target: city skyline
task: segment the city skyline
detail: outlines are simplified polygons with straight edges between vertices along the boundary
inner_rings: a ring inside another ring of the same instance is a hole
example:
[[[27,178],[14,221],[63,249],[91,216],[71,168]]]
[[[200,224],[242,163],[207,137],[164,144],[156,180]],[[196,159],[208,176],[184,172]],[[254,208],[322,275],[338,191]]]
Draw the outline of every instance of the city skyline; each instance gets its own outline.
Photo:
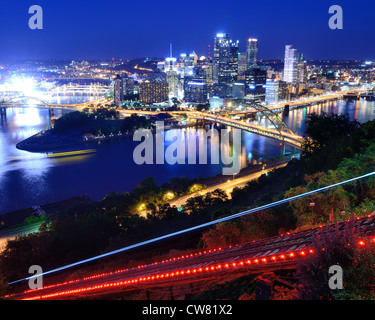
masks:
[[[362,6],[345,1],[340,2],[344,12],[344,30],[331,30],[328,26],[330,4],[320,0],[304,7],[292,0],[282,3],[263,4],[241,1],[233,7],[224,2],[206,1],[202,4],[194,1],[184,7],[166,0],[157,6],[146,0],[140,9],[139,5],[110,0],[105,7],[97,2],[90,2],[90,6],[74,3],[69,0],[62,5],[41,0],[38,4],[43,8],[43,30],[29,30],[27,23],[29,18],[28,9],[30,4],[25,1],[15,4],[9,4],[6,11],[1,12],[2,29],[9,31],[1,37],[5,45],[0,53],[0,61],[60,59],[131,59],[139,57],[169,57],[169,43],[173,43],[174,53],[195,51],[199,55],[208,55],[208,48],[210,44],[212,56],[214,35],[218,33],[229,33],[232,39],[238,39],[241,52],[246,50],[246,43],[249,38],[259,39],[259,59],[283,59],[285,45],[292,43],[309,59],[338,59],[365,60],[372,59],[375,45],[369,41],[372,33],[370,14],[372,10],[363,10],[368,7],[362,0]],[[164,7],[168,7],[168,16],[166,12]],[[116,6],[116,15],[112,14]]]

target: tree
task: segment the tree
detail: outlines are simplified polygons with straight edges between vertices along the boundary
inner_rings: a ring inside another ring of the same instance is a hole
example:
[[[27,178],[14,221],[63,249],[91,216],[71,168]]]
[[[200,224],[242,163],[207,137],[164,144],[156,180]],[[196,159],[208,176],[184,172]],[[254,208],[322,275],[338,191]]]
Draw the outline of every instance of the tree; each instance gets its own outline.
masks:
[[[299,299],[306,300],[334,299],[334,291],[328,285],[330,276],[329,272],[329,268],[334,265],[339,265],[343,270],[347,270],[352,266],[358,239],[354,228],[352,222],[347,222],[345,226],[344,230],[340,230],[338,224],[332,231],[321,234],[318,234],[313,237],[313,254],[308,256],[297,265],[297,276],[299,280],[299,284],[298,291]]]

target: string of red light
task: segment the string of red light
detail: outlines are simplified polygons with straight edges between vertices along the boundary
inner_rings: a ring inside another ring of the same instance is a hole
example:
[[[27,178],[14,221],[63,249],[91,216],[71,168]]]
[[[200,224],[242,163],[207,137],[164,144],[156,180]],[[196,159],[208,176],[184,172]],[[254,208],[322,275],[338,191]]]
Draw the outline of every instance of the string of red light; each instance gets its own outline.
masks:
[[[74,294],[113,287],[129,285],[133,285],[139,283],[161,280],[170,279],[175,277],[188,276],[194,276],[197,274],[204,272],[209,272],[236,269],[243,267],[247,267],[250,265],[259,265],[269,263],[274,263],[278,261],[285,261],[287,258],[296,260],[300,256],[305,256],[309,253],[312,254],[314,253],[312,249],[308,249],[279,255],[265,256],[254,259],[246,259],[238,261],[222,263],[214,265],[210,265],[205,267],[199,267],[180,270],[169,271],[169,272],[159,274],[159,273],[127,280],[111,282],[99,285],[85,287],[77,289],[62,291],[54,293],[27,298],[24,300],[37,299],[46,299],[66,295]]]
[[[32,300],[47,299],[56,297],[82,293],[97,290],[114,287],[132,285],[144,283],[148,283],[152,281],[164,280],[168,280],[177,277],[178,278],[184,276],[194,276],[206,272],[212,272],[225,270],[229,271],[243,267],[247,268],[251,265],[260,266],[269,263],[277,263],[289,260],[289,262],[297,260],[306,256],[309,254],[314,254],[314,250],[310,248],[306,249],[277,255],[269,255],[253,259],[242,259],[236,262],[237,261],[228,262],[201,267],[191,268],[180,270],[175,270],[163,273],[158,273],[126,280],[110,282],[104,284],[57,292],[44,295],[38,295],[33,297],[25,298],[23,300]],[[357,242],[360,247],[366,246],[367,242],[363,239],[361,239]],[[370,240],[371,243],[375,244],[375,237]]]
[[[192,253],[175,257],[146,265],[140,265],[136,267],[129,269],[121,269],[111,272],[99,274],[88,277],[81,279],[73,280],[69,281],[44,287],[43,290],[54,287],[76,283],[83,280],[87,280],[110,275],[136,269],[144,268],[148,266],[152,266],[157,265],[160,263],[164,264],[168,262],[173,262],[198,256],[204,254],[214,253],[223,250],[222,248],[216,248],[218,249],[213,249],[201,251],[194,253]],[[268,260],[264,257],[262,258],[254,259],[255,264],[260,261],[265,262]],[[30,293],[36,290],[28,290],[23,292],[25,294]],[[362,247],[365,243],[362,239],[359,243]],[[130,279],[126,281],[120,281],[123,283],[129,284]],[[305,251],[301,251],[301,255],[305,255]],[[271,260],[275,260],[276,256],[272,256]],[[233,247],[229,245],[229,247],[225,249],[232,249]],[[375,238],[371,240],[375,243]],[[240,245],[236,245],[235,247],[240,247]],[[138,279],[143,279],[146,277],[142,277]],[[358,216],[355,220],[359,220]],[[369,214],[367,218],[371,217]],[[260,242],[265,239],[263,239],[258,242]],[[150,278],[148,276],[146,279]],[[90,286],[86,288],[91,288]],[[40,297],[45,297],[44,295]],[[282,255],[281,258],[285,255]],[[71,290],[70,292],[74,293]],[[101,286],[100,288],[102,288],[102,284]],[[279,237],[274,238],[280,238]],[[351,220],[346,220],[349,221]],[[247,260],[250,261],[252,260]],[[116,283],[118,282],[113,282]],[[46,295],[49,296],[51,295]]]

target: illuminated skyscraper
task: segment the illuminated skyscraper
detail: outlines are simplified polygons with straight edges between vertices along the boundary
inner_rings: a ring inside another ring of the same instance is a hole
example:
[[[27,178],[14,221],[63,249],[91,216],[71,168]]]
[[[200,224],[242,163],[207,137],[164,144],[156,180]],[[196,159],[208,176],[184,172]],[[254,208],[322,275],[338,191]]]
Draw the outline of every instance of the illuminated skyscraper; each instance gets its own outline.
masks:
[[[213,78],[214,82],[225,83],[231,83],[234,79],[238,73],[238,47],[239,41],[233,42],[229,38],[229,33],[218,33],[215,38],[214,47],[213,73]]]
[[[234,79],[235,81],[238,74],[238,66],[239,46],[239,41],[234,41],[230,40],[231,51],[230,56],[229,69],[230,67],[231,83]]]
[[[169,86],[169,98],[178,98],[179,79],[177,71],[177,59],[173,57],[172,56],[172,47],[171,45],[170,53],[170,57],[169,57],[165,59],[165,64],[166,80]]]
[[[140,83],[139,88],[140,101],[146,104],[158,103],[167,101],[168,99],[169,91],[169,87],[168,83],[164,82],[151,82],[147,80]]]
[[[246,72],[247,68],[247,53],[245,52],[239,52],[238,57],[238,73],[240,76],[244,74]]]
[[[306,83],[307,81],[307,67],[306,62],[304,59],[303,54],[302,54],[298,61],[298,82],[301,83]]]
[[[185,83],[184,92],[184,97],[186,102],[197,103],[207,103],[208,94],[207,89],[207,85],[205,82],[201,81],[189,81]]]
[[[247,44],[247,51],[246,49],[247,55],[247,69],[253,68],[257,67],[258,53],[258,40],[253,38],[249,38]]]
[[[284,73],[283,80],[288,83],[296,83],[298,80],[298,54],[297,49],[293,48],[293,45],[286,45],[285,50],[284,69]]]
[[[117,106],[121,106],[123,101],[123,82],[122,78],[118,75],[114,78],[113,83],[114,81],[114,104]]]
[[[266,86],[267,72],[258,67],[259,68],[251,68],[245,72],[245,76],[246,94],[245,98],[248,102],[252,102],[259,103],[265,100],[265,90]]]
[[[266,104],[276,104],[278,103],[279,95],[279,81],[274,79],[267,79],[266,82],[266,91],[265,100]]]

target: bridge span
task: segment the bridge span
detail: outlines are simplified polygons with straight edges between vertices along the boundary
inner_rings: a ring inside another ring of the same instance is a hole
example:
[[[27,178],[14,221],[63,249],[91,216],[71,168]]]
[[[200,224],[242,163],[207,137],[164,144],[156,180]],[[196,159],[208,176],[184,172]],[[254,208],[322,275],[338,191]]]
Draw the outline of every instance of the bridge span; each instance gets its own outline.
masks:
[[[7,100],[0,101],[0,109],[5,108],[25,107],[25,105],[30,105],[30,103],[23,101],[27,99],[30,100],[34,100],[38,102],[32,104],[33,107],[41,108],[58,109],[62,109],[72,111],[80,111],[85,108],[89,107],[93,105],[105,104],[109,102],[105,98],[101,98],[90,101],[85,102],[76,104],[63,104],[51,103],[42,99],[38,97],[24,96],[17,96],[13,97],[8,97]]]
[[[244,120],[240,120],[232,119],[226,116],[219,115],[195,111],[173,111],[167,113],[174,115],[180,115],[184,114],[191,119],[207,121],[215,123],[219,123],[244,130],[250,132],[281,141],[284,144],[288,144],[294,147],[301,148],[303,141],[303,137],[292,133],[280,130],[257,125],[246,122]],[[121,110],[120,113],[123,114],[140,114],[145,115],[154,116],[160,113],[166,113],[164,112],[153,111],[133,110]]]

